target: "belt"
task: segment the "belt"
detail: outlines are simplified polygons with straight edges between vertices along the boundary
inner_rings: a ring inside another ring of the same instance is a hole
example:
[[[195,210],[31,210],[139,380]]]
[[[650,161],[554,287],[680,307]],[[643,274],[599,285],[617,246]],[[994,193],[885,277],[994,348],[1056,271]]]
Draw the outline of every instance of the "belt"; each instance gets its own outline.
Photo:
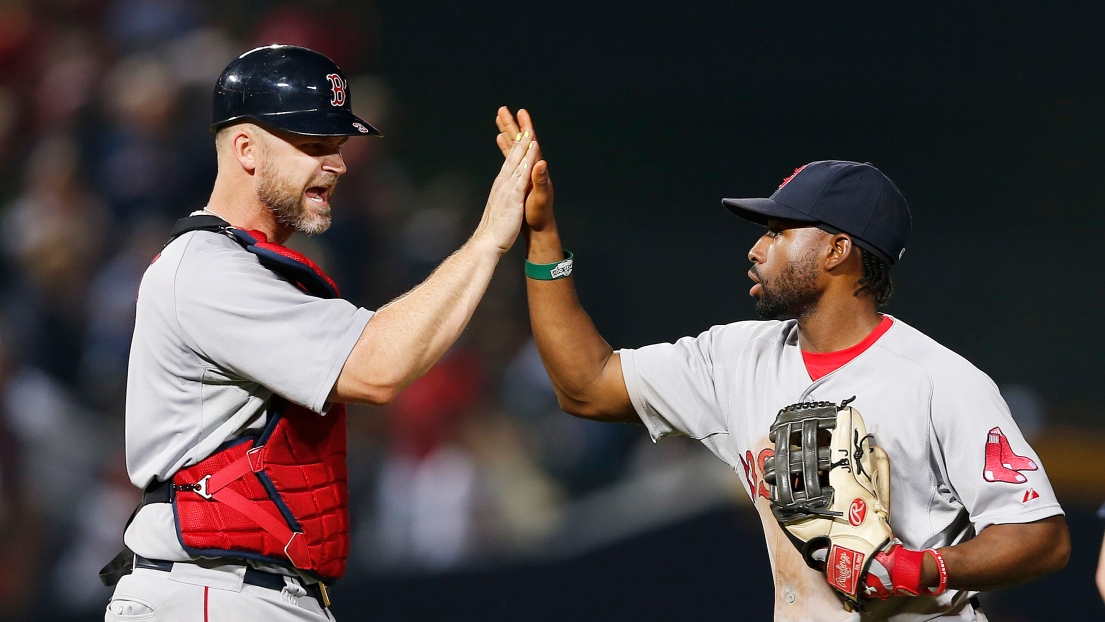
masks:
[[[266,572],[247,565],[243,580],[245,584],[276,590],[282,590],[287,586],[283,575]],[[299,582],[306,591],[308,596],[312,596],[324,609],[330,606],[327,588],[321,582],[308,584],[300,580]],[[148,559],[141,556],[135,555],[134,562],[134,568],[140,568],[168,572],[172,570],[174,563],[188,563]]]

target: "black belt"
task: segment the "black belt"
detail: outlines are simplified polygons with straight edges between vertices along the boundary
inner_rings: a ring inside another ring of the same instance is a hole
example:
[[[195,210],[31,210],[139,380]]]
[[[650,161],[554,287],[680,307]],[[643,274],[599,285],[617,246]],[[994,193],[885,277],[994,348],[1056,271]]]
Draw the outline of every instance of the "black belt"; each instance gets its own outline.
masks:
[[[262,571],[250,566],[245,566],[244,583],[260,587],[276,590],[282,590],[287,586],[283,575]],[[171,572],[174,563],[189,563],[187,562],[175,562],[163,560],[154,560],[135,555],[133,567],[167,572]],[[330,605],[326,589],[321,583],[308,584],[298,580],[310,597],[314,598],[324,609]]]

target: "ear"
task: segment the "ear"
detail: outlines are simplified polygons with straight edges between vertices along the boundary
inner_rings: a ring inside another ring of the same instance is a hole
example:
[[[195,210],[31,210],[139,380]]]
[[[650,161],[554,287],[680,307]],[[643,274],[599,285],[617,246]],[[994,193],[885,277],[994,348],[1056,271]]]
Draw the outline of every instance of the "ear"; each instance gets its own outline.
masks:
[[[260,159],[264,156],[261,142],[263,139],[255,129],[246,124],[241,124],[229,138],[229,146],[233,156],[245,172],[252,175],[260,165]]]
[[[825,261],[825,267],[826,271],[832,271],[848,263],[854,257],[858,257],[858,252],[850,236],[842,233],[830,235],[828,242],[828,249]]]

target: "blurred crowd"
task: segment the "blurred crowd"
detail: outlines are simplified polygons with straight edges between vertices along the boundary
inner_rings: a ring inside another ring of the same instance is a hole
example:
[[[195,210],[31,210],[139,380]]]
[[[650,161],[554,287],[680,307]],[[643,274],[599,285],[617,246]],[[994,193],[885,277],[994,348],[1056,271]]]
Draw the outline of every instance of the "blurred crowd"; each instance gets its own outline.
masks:
[[[255,46],[276,42],[306,45],[330,55],[350,77],[354,109],[385,132],[403,113],[401,99],[376,72],[379,20],[367,2],[223,3],[177,0],[11,0],[0,3],[0,394],[0,620],[33,619],[100,610],[109,595],[95,574],[120,549],[122,528],[139,497],[124,469],[123,422],[128,353],[139,281],[176,219],[205,204],[215,173],[213,137],[208,128],[213,81],[231,58]],[[633,460],[646,435],[636,428],[585,423],[560,413],[527,329],[520,257],[504,261],[470,327],[445,359],[387,408],[353,408],[350,419],[350,456],[354,534],[350,574],[436,572],[511,559],[546,545],[560,527],[566,504],[672,452]],[[472,180],[445,169],[418,180],[382,139],[354,139],[342,150],[350,170],[336,194],[333,229],[325,235],[291,242],[326,268],[354,303],[374,309],[424,279],[472,231],[492,179]]]

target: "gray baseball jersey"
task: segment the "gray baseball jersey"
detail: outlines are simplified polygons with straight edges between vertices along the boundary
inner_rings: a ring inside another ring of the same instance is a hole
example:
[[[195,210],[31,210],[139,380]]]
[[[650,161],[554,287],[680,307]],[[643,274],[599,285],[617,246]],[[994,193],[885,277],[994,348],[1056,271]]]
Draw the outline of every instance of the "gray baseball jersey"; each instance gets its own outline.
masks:
[[[697,440],[733,468],[743,480],[763,523],[775,581],[775,620],[851,622],[860,620],[859,614],[848,612],[822,575],[807,566],[770,513],[767,487],[763,482],[763,460],[774,450],[766,435],[780,408],[801,401],[839,402],[852,396],[877,444],[885,449],[891,460],[891,525],[896,536],[912,550],[959,544],[992,524],[1030,522],[1063,513],[1037,457],[1023,438],[995,384],[972,364],[896,318],[887,331],[853,360],[814,382],[803,361],[796,322],[751,321],[713,327],[702,335],[620,352],[624,377],[633,405],[655,441],[680,432]],[[985,620],[970,604],[971,593],[950,590],[938,597],[895,598],[871,603],[864,618],[908,622],[933,619]]]
[[[226,441],[263,428],[267,420],[266,407],[274,393],[314,411],[325,414],[329,393],[372,313],[341,299],[321,299],[308,295],[258,263],[258,259],[226,235],[196,230],[173,240],[146,271],[139,291],[136,322],[129,365],[126,411],[126,459],[131,482],[143,488],[155,478],[165,480],[181,468],[200,462]],[[189,561],[177,538],[172,511],[167,503],[144,506],[125,533],[125,544],[138,554],[151,559]]]

